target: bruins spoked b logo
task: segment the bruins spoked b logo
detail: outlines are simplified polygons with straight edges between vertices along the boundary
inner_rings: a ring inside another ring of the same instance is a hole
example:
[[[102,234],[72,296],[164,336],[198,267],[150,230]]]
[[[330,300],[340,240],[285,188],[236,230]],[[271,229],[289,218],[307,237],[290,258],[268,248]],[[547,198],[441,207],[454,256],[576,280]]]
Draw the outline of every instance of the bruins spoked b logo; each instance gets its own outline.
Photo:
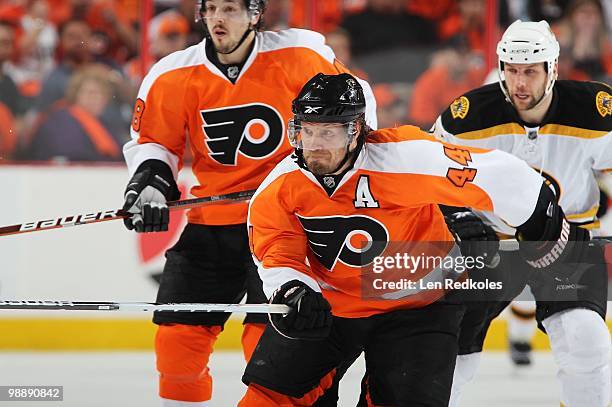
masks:
[[[309,246],[324,267],[329,270],[333,269],[337,260],[349,266],[360,267],[368,265],[378,256],[383,253],[387,245],[389,236],[386,227],[380,222],[373,218],[361,215],[349,216],[307,217],[297,216],[307,236]]]
[[[276,151],[282,142],[284,131],[282,116],[272,107],[264,104],[248,104],[200,111],[204,123],[203,128],[206,136],[205,141],[208,148],[210,157],[221,164],[228,165],[236,165],[239,153],[249,158],[260,159],[267,157]]]

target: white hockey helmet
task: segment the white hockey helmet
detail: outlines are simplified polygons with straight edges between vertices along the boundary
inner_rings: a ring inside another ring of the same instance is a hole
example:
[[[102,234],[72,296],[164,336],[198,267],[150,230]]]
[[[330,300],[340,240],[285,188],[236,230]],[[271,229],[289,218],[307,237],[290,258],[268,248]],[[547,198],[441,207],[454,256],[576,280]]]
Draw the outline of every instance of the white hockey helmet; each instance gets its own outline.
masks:
[[[525,22],[517,20],[507,28],[497,46],[499,83],[502,90],[507,99],[511,102],[511,99],[505,86],[504,63],[522,64],[545,63],[548,76],[545,91],[542,99],[551,92],[556,79],[555,66],[558,60],[560,49],[559,44],[550,28],[549,24],[544,20],[537,22]]]

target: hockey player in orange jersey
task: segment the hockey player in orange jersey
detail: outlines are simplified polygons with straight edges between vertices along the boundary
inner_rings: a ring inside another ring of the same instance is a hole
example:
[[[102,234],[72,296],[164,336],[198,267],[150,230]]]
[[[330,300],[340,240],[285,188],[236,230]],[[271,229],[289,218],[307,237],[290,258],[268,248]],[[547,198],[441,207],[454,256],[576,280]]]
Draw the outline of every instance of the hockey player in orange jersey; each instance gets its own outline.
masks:
[[[286,134],[286,124],[291,115],[290,103],[307,80],[318,72],[336,73],[345,71],[319,33],[302,30],[286,30],[278,32],[258,32],[266,2],[262,0],[206,0],[198,9],[207,35],[203,42],[165,57],[153,66],[141,85],[132,123],[132,140],[125,145],[124,153],[131,178],[126,189],[124,209],[134,213],[134,217],[126,222],[126,226],[139,232],[154,232],[168,229],[167,200],[177,199],[179,195],[175,180],[183,165],[182,158],[188,137],[194,160],[191,166],[199,182],[190,192],[197,197],[210,196],[255,189],[269,172],[291,149]],[[266,301],[250,254],[245,224],[247,211],[246,203],[228,205],[210,205],[190,211],[187,225],[177,244],[166,253],[166,261],[157,298],[161,302],[196,302],[237,303],[247,292],[247,302],[258,303]],[[213,313],[156,313],[153,321],[159,325],[155,345],[159,375],[159,391],[165,406],[202,406],[211,399],[212,381],[207,365],[216,339],[230,315]],[[259,338],[266,320],[266,315],[247,315],[243,337],[244,355],[248,359]],[[375,105],[371,96],[368,111],[375,112]],[[375,127],[375,113],[369,118]]]
[[[294,307],[286,316],[272,315],[242,379],[249,387],[239,406],[282,406],[333,405],[337,381],[356,356],[364,351],[368,376],[365,385],[367,405],[444,407],[448,405],[456,353],[459,326],[464,310],[457,288],[467,281],[458,248],[445,223],[438,203],[490,210],[518,229],[522,240],[539,240],[538,245],[523,245],[522,255],[534,262],[555,255],[551,265],[565,260],[575,247],[566,241],[582,240],[585,236],[569,224],[540,175],[520,160],[504,152],[448,145],[412,126],[372,131],[364,122],[364,96],[360,84],[349,74],[331,75],[318,74],[307,83],[293,103],[294,118],[289,125],[289,134],[296,153],[280,162],[259,187],[250,204],[248,221],[250,244],[269,301]],[[443,246],[445,258],[453,261],[403,270],[394,260],[439,252]]]

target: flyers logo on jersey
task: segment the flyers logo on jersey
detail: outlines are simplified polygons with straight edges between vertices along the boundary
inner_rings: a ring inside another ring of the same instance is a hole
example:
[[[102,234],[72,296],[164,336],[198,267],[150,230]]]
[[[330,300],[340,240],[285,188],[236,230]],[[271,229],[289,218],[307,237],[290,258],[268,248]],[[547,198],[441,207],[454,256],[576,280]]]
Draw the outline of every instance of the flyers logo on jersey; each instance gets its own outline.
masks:
[[[604,117],[608,115],[612,116],[612,96],[608,93],[603,91],[599,91],[596,96],[596,103],[597,109],[600,115]]]
[[[225,165],[237,165],[238,154],[253,159],[262,159],[268,157],[277,150],[282,143],[284,131],[282,116],[271,106],[263,104],[247,104],[249,105],[233,106],[200,111],[204,123],[203,127],[206,137],[205,141],[208,148],[210,157],[219,163]]]
[[[453,118],[456,119],[458,118],[463,119],[466,117],[469,110],[470,105],[469,101],[464,95],[459,98],[454,100],[450,106],[450,110]]]
[[[384,225],[375,219],[364,215],[346,216],[312,217],[304,217],[297,215],[307,235],[309,246],[324,267],[331,271],[338,261],[349,266],[360,267],[368,265],[385,250],[389,237],[388,231]]]

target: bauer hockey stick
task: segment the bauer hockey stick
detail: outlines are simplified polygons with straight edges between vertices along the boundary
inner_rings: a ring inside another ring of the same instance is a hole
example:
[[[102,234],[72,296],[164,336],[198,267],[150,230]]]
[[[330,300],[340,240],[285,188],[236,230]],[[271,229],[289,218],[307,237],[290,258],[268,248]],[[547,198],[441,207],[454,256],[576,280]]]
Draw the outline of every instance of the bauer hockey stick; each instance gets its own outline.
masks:
[[[8,226],[0,227],[0,236],[41,231],[65,227],[69,227],[127,218],[132,216],[132,214],[122,209],[102,211],[94,213],[89,213],[73,215],[52,219],[43,220]],[[255,192],[255,189],[227,194],[166,202],[169,210],[173,210],[188,209],[214,203],[215,204],[229,204],[249,200]]]
[[[226,304],[204,303],[157,303],[135,302],[83,302],[61,301],[0,301],[0,310],[51,310],[74,311],[126,311],[130,312],[147,311],[181,312],[232,312],[253,313],[286,314],[290,311],[291,307],[281,304]]]

